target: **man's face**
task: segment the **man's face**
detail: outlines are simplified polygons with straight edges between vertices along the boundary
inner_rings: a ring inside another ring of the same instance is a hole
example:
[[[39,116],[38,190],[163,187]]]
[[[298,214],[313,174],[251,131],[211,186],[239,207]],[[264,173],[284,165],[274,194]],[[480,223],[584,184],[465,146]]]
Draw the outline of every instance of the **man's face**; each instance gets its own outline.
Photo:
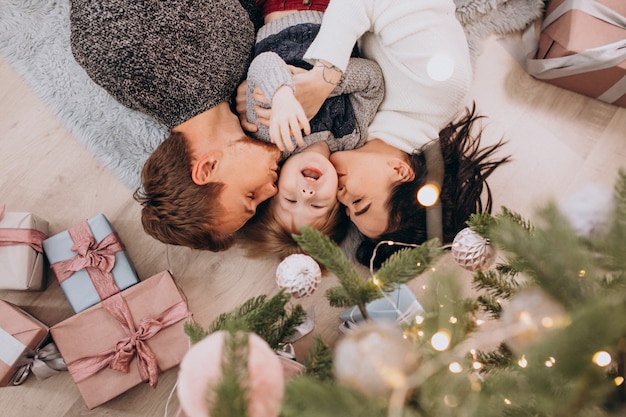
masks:
[[[277,192],[276,182],[278,178],[278,161],[281,153],[275,145],[270,145],[250,139],[238,142],[230,147],[224,154],[214,180],[225,184],[219,197],[219,201],[224,213],[216,230],[221,234],[232,234],[241,228],[256,212],[257,205],[274,196]]]

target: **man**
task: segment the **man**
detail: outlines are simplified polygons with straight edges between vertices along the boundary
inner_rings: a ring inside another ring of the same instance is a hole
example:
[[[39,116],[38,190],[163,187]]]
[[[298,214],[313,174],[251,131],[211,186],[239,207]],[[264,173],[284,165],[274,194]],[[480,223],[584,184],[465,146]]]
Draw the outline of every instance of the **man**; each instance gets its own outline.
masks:
[[[275,147],[246,137],[230,104],[233,93],[244,77],[250,60],[258,20],[254,0],[199,0],[164,2],[155,0],[136,2],[125,0],[72,0],[70,19],[72,52],[75,58],[93,80],[124,105],[152,116],[171,129],[171,134],[150,156],[142,169],[142,187],[135,192],[135,197],[142,205],[142,223],[147,233],[165,243],[215,251],[227,249],[233,243],[233,235],[255,212],[258,204],[276,194],[277,164],[281,152]]]

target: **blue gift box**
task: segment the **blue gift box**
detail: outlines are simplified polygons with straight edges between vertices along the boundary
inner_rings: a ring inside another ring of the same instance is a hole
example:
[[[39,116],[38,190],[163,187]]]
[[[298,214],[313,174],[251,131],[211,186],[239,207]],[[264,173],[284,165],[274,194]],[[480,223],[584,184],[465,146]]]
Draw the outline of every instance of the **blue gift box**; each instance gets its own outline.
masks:
[[[76,314],[102,301],[87,270],[81,269],[72,273],[68,278],[61,281],[60,285]],[[74,259],[78,254],[72,250],[74,242],[68,230],[46,239],[43,243],[44,251],[51,266],[58,262]],[[114,253],[114,264],[110,274],[119,292],[139,282],[135,269],[127,255],[125,250],[120,250]],[[86,221],[96,242],[100,243],[114,231],[109,221],[102,213]]]
[[[386,293],[386,297],[380,298],[366,304],[366,310],[371,320],[385,322],[400,322],[412,320],[417,315],[425,311],[409,287],[402,283],[396,290]],[[340,315],[340,321],[345,322],[358,323],[363,321],[363,317],[358,307],[356,306],[343,311]]]

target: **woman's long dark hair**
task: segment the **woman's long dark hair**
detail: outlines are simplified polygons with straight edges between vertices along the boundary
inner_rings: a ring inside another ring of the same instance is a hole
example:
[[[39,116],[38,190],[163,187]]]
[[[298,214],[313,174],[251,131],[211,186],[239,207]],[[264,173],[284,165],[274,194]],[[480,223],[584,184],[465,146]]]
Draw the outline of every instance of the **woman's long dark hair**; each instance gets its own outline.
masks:
[[[466,115],[457,121],[453,121],[439,132],[439,141],[445,169],[440,199],[442,210],[443,236],[444,243],[450,243],[459,231],[464,228],[471,214],[479,212],[492,212],[492,198],[491,191],[486,180],[498,166],[509,161],[511,156],[493,159],[494,153],[505,143],[502,139],[496,144],[480,149],[482,127],[475,131],[475,122],[484,117],[476,114],[475,104],[467,110]],[[400,183],[393,189],[387,205],[390,215],[386,231],[378,240],[364,238],[357,250],[356,256],[359,262],[368,266],[376,244],[383,240],[414,244],[421,244],[427,240],[426,219],[426,208],[418,202],[416,196],[418,191],[425,183],[428,176],[424,154],[421,149],[410,156],[412,167],[415,173],[415,179],[411,182]],[[381,245],[378,249],[373,265],[377,268],[393,253],[403,247],[396,245]],[[486,190],[486,201],[484,205],[481,199],[482,190]]]

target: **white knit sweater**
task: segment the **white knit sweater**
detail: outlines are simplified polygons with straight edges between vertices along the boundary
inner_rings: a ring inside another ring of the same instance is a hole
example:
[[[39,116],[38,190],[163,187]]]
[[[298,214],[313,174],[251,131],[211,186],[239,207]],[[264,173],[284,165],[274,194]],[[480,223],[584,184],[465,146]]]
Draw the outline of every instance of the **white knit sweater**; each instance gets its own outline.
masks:
[[[455,15],[455,5],[453,0],[331,0],[325,13],[321,29],[314,42],[305,54],[306,60],[324,59],[345,71],[352,47],[357,40],[363,56],[376,61],[381,67],[385,82],[385,96],[368,132],[368,140],[378,138],[408,153],[412,153],[426,143],[437,138],[440,130],[457,116],[462,108],[473,77],[467,40],[462,27]],[[438,63],[453,71],[449,77],[439,81],[433,78],[443,78],[446,71],[436,70]],[[434,71],[429,76],[429,66],[433,67]]]

